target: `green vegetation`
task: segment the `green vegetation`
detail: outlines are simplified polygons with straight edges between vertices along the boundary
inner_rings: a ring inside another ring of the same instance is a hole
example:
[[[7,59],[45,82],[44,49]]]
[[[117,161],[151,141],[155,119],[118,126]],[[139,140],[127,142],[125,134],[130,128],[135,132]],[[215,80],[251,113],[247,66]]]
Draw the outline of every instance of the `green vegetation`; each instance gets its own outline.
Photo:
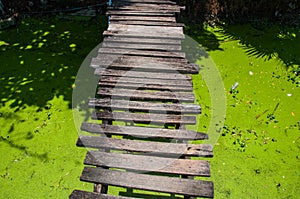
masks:
[[[299,28],[290,28],[274,25],[270,25],[257,27],[257,23],[250,25],[239,25],[217,28],[206,27],[199,32],[194,26],[186,31],[203,45],[218,67],[224,83],[227,100],[227,111],[225,124],[220,132],[220,137],[214,148],[215,157],[211,160],[212,178],[215,184],[215,198],[297,198],[300,194],[299,184],[300,180],[300,162],[299,158],[300,146],[300,115],[299,74],[300,54],[300,32]],[[212,108],[209,95],[203,94],[208,92],[205,84],[200,75],[194,76],[195,90],[198,100],[203,107],[203,113],[199,120],[199,130],[206,131],[208,127]],[[233,92],[231,89],[236,81],[240,84]]]
[[[19,27],[0,31],[0,101],[0,124],[1,128],[0,137],[1,160],[0,171],[0,186],[1,198],[67,198],[74,188],[80,188],[85,189],[85,185],[79,181],[79,176],[83,168],[82,161],[86,151],[75,147],[77,132],[75,128],[71,109],[73,85],[78,70],[83,60],[92,49],[102,41],[102,33],[106,28],[106,19],[102,17],[90,20],[76,18],[68,21],[53,17],[47,18],[26,18]],[[90,185],[87,189],[91,189]]]
[[[218,68],[224,83],[227,100],[227,112],[225,124],[220,127],[220,137],[214,148],[215,157],[211,161],[212,179],[215,184],[215,198],[267,198],[297,198],[300,194],[299,184],[300,180],[300,137],[299,72],[300,32],[299,28],[285,28],[275,25],[253,24],[251,25],[227,26],[220,28],[206,27],[200,31],[195,27],[187,28],[186,32],[203,45]],[[0,169],[0,188],[1,198],[67,198],[73,189],[92,190],[92,186],[78,181],[83,168],[82,162],[86,150],[75,147],[77,133],[72,116],[71,103],[75,77],[80,66],[85,57],[101,40],[101,34],[107,24],[103,17],[88,21],[84,20],[68,21],[51,17],[42,19],[28,18],[18,27],[0,32],[0,124],[1,128],[0,135],[1,162]],[[193,77],[197,99],[203,108],[203,113],[199,118],[198,130],[207,132],[212,111],[210,94],[201,74]],[[111,193],[124,195],[125,189],[111,189]],[[231,87],[236,81],[240,84],[233,92]],[[144,194],[148,192],[138,192]]]

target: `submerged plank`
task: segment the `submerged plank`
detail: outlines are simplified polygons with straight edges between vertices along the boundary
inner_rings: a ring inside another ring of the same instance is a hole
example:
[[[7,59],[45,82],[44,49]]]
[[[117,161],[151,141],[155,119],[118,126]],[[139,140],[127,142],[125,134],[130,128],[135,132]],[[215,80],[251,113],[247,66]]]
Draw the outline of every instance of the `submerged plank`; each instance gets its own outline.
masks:
[[[104,125],[92,123],[82,123],[81,128],[82,131],[84,131],[97,134],[118,135],[124,136],[128,136],[140,138],[155,138],[168,139],[191,140],[201,140],[208,139],[208,135],[204,133],[197,132],[188,130],[173,129],[157,128],[142,127],[130,126],[122,126]]]
[[[85,167],[83,172],[81,176],[81,180],[94,183],[124,187],[129,188],[133,188],[145,190],[154,191],[192,196],[208,197],[212,198],[214,194],[213,193],[213,183],[208,181],[193,180],[187,179],[175,178],[162,176],[158,176],[125,172],[109,170],[98,168]]]
[[[88,165],[113,168],[123,169],[136,171],[147,172],[154,172],[172,174],[186,175],[195,176],[201,176],[210,177],[210,167],[209,162],[201,160],[180,159],[176,158],[171,158],[155,157],[138,155],[117,153],[109,153],[98,151],[89,151],[86,156],[84,163]]]

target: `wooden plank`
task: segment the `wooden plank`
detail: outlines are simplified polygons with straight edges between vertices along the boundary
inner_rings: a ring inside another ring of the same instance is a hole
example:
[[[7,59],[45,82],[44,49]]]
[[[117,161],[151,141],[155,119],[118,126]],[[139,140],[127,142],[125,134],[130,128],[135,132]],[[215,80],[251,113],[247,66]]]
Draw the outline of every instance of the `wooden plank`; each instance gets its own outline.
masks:
[[[208,181],[193,180],[161,176],[148,175],[144,174],[140,174],[129,172],[123,172],[119,171],[109,170],[98,168],[85,167],[82,174],[80,179],[83,181],[123,187],[130,188],[161,192],[194,196],[206,197],[213,198],[214,195],[213,190],[213,183]]]
[[[195,99],[193,94],[191,93],[179,93],[167,91],[157,91],[149,92],[137,90],[121,89],[117,89],[99,88],[97,94],[102,97],[111,97],[114,99],[126,99],[135,100],[156,101],[160,101],[181,102],[188,102],[193,103]]]
[[[156,103],[147,102],[133,101],[129,101],[119,100],[107,98],[101,99],[93,98],[89,100],[89,106],[92,107],[107,109],[114,110],[140,111],[146,112],[157,113],[167,113],[188,114],[200,114],[201,112],[201,108],[199,105],[191,104],[178,104]]]
[[[133,55],[137,56],[154,57],[161,57],[180,58],[185,58],[185,53],[181,52],[171,52],[155,50],[146,50],[128,49],[124,49],[118,48],[120,49],[106,48],[100,48],[98,52],[101,54],[116,55]]]
[[[125,89],[129,89],[148,90],[165,91],[184,92],[191,92],[193,91],[192,87],[185,87],[173,86],[169,86],[153,84],[135,83],[124,83],[116,82],[118,83],[112,82],[99,82],[99,86],[102,88],[109,88],[113,89],[116,88]]]
[[[132,77],[136,78],[153,79],[154,82],[156,79],[160,79],[165,80],[163,79],[174,80],[179,80],[191,81],[191,76],[189,75],[183,74],[177,73],[179,74],[173,73],[164,73],[146,72],[132,71],[134,70],[127,71],[123,70],[103,69],[98,69],[100,70],[96,70],[95,73],[97,75],[103,76],[122,77]]]
[[[127,197],[119,196],[115,196],[104,194],[97,193],[93,192],[90,192],[78,190],[74,190],[70,196],[69,195],[69,199],[135,199],[137,198]]]
[[[127,62],[123,60],[117,59],[119,60],[104,60],[97,58],[93,58],[91,63],[90,66],[94,68],[99,68],[97,67],[112,69],[127,70],[131,70],[149,72],[160,72],[173,73],[194,74],[198,74],[199,72],[199,68],[197,64],[174,63],[162,62],[150,62],[138,63],[138,60],[134,61],[129,61]]]
[[[142,38],[119,37],[115,36],[116,37],[108,37],[104,38],[103,42],[111,42],[124,43],[128,44],[126,43],[144,44],[148,44],[152,45],[156,44],[163,45],[161,44],[170,45],[181,45],[181,40],[167,39],[160,39]]]
[[[77,143],[77,146],[82,147],[101,149],[118,150],[130,152],[137,152],[142,153],[146,155],[151,155],[167,157],[191,156],[198,157],[212,157],[213,155],[212,146],[207,144],[190,144],[176,143],[154,142],[144,141],[130,140],[111,138],[95,136],[79,136]]]
[[[152,12],[145,12],[137,11],[129,10],[131,11],[122,10],[124,11],[120,10],[110,10],[106,12],[106,15],[112,16],[110,15],[125,16],[166,16],[171,17],[173,16],[174,18],[175,14],[173,13],[168,13]]]
[[[114,24],[110,24],[107,30],[108,31],[104,31],[103,35],[108,36],[112,35],[111,36],[115,35],[131,37],[152,38],[157,38],[176,39],[183,39],[185,38],[182,27],[174,27],[156,26],[152,27],[146,26],[134,25]]]
[[[175,10],[161,9],[147,9],[149,10],[145,9],[141,10],[142,9],[133,10],[135,9],[126,9],[122,10],[117,8],[118,7],[113,8],[115,7],[108,7],[108,9],[107,13],[111,12],[118,13],[118,12],[123,13],[123,12],[126,13],[126,12],[129,13],[138,13],[145,14],[150,13],[150,14],[152,13],[165,14],[174,16],[176,12],[173,11]]]
[[[107,48],[115,48],[132,49],[149,50],[156,50],[173,51],[181,51],[181,45],[174,45],[156,44],[135,44],[129,43],[123,44],[125,43],[109,42],[103,42],[102,45],[102,47]]]
[[[194,116],[171,115],[169,114],[155,114],[151,113],[145,114],[134,113],[124,112],[117,112],[99,111],[97,110],[92,113],[92,119],[97,120],[121,121],[126,122],[140,123],[144,124],[163,125],[175,125],[179,124],[194,125],[196,124],[196,117]]]
[[[123,31],[135,33],[148,33],[150,36],[155,34],[158,35],[166,34],[167,35],[182,35],[183,37],[183,28],[179,27],[166,27],[162,26],[158,27],[149,27],[133,25],[112,24],[110,24],[108,28],[108,30],[115,31]]]
[[[123,169],[133,171],[152,172],[172,174],[186,175],[195,176],[201,176],[210,177],[210,166],[208,161],[198,160],[171,158],[155,157],[138,155],[117,153],[109,153],[98,151],[89,151],[86,156],[84,164],[89,165],[104,167]]]
[[[122,10],[137,10],[141,11],[148,10],[161,11],[165,11],[179,13],[181,10],[186,8],[183,6],[173,5],[161,4],[163,5],[155,4],[136,3],[126,3],[116,2],[113,7],[108,7],[108,10],[115,10],[113,9]]]
[[[119,0],[119,2],[123,2],[134,3],[149,3],[154,4],[152,3],[159,4],[167,4],[176,5],[176,2],[165,0]]]
[[[108,76],[102,76],[100,79],[101,82],[105,82],[122,83],[132,83],[149,84],[153,84],[167,86],[169,85],[181,87],[185,87],[192,88],[192,82],[188,80],[182,80],[162,79],[150,79],[142,78],[128,77],[124,75],[125,76],[120,77]]]
[[[171,22],[175,23],[176,21],[175,17],[168,17],[146,16],[118,16],[114,15],[110,17],[110,21],[144,21],[163,22]]]
[[[128,136],[140,138],[150,138],[169,139],[192,140],[201,140],[208,139],[208,134],[193,131],[176,129],[152,128],[147,127],[125,126],[119,126],[107,125],[91,123],[82,123],[81,128],[82,131],[86,131],[86,132],[98,134],[115,135]]]
[[[103,36],[124,36],[128,37],[143,38],[160,38],[173,39],[177,39],[182,40],[186,37],[182,34],[171,34],[173,33],[166,34],[156,33],[152,34],[149,32],[132,32],[126,31],[112,30],[108,30],[103,32]],[[143,26],[146,27],[150,27],[148,26]],[[113,23],[112,25],[114,25]]]
[[[149,90],[164,91],[185,92],[192,92],[194,88],[190,87],[171,86],[170,86],[155,84],[136,83],[132,83],[114,82],[110,82],[100,81],[98,85],[102,88],[108,88],[115,89],[113,88],[128,89]]]
[[[177,65],[186,64],[188,64],[188,60],[187,59],[175,58],[167,58],[151,57],[133,56],[124,55],[120,56],[116,55],[104,55],[98,54],[97,59],[101,59],[98,61],[102,61],[105,63],[109,61],[110,63],[111,61],[124,63],[124,62],[144,64],[145,63],[158,63],[167,64],[169,63]],[[114,43],[113,41],[112,43]],[[176,46],[175,44],[174,46]]]
[[[119,21],[116,20],[111,22],[112,23],[122,24],[129,25],[135,25],[152,26],[162,26],[162,25],[170,27],[184,27],[184,24],[180,23],[163,22],[144,21]]]

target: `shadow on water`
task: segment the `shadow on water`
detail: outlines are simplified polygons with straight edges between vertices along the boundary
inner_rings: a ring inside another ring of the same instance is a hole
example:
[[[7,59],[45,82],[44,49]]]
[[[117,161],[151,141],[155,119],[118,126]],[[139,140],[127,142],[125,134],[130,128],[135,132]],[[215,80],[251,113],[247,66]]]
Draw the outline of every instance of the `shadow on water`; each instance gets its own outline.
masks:
[[[258,22],[244,25],[238,25],[224,26],[223,29],[225,35],[229,38],[239,40],[242,45],[243,43],[245,52],[250,56],[264,59],[269,60],[275,57],[282,61],[287,67],[291,67],[296,65],[300,65],[300,27],[290,27],[282,25],[276,24],[267,23],[263,21]]]
[[[41,154],[37,152],[31,152],[28,150],[29,148],[25,146],[20,144],[16,144],[16,142],[9,139],[10,138],[5,138],[1,136],[0,138],[0,142],[7,144],[12,148],[22,151],[25,154],[29,156],[37,158],[42,161],[44,161],[48,160],[48,153],[46,152]],[[32,135],[33,136],[31,132],[28,132],[27,134],[27,138],[25,139],[31,139]]]
[[[269,60],[276,57],[288,68],[293,67],[299,67],[300,63],[300,28],[296,26],[281,25],[274,23],[267,22],[263,21],[259,21],[241,25],[222,25],[216,30],[201,24],[202,25],[187,25],[185,32],[203,46],[207,51],[224,50],[220,48],[221,43],[232,40],[238,40],[242,44],[245,51],[249,56]],[[215,33],[221,35],[221,37],[217,37]]]
[[[36,106],[40,108],[44,108],[49,100],[52,100],[54,96],[63,96],[64,100],[69,102],[69,106],[71,109],[73,85],[77,72],[82,62],[87,55],[102,39],[102,32],[106,27],[106,20],[103,16],[90,20],[64,20],[54,17],[44,18],[39,19],[35,18],[28,18],[21,22],[20,27],[0,31],[0,106],[8,105],[16,111],[26,107],[26,105],[31,106]]]

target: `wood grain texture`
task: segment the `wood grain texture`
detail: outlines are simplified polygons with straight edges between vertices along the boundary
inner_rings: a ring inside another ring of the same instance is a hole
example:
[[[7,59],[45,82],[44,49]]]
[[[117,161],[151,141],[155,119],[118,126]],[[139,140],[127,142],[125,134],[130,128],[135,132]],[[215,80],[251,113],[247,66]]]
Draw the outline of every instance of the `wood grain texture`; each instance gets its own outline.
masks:
[[[101,194],[97,193],[84,191],[78,190],[74,190],[70,196],[69,195],[69,199],[135,199],[137,198],[128,197],[118,196],[114,196],[105,194]]]
[[[201,140],[208,139],[208,135],[204,133],[187,130],[175,129],[153,128],[146,127],[126,126],[108,125],[92,123],[82,123],[81,128],[82,131],[85,131],[91,133],[99,134],[114,135],[129,136],[139,138],[150,138],[169,139],[190,140]]]
[[[177,102],[183,103],[181,102],[188,102],[193,103],[195,99],[193,93],[181,93],[166,91],[156,91],[150,92],[139,90],[120,89],[116,88],[112,89],[104,88],[100,88],[97,93],[99,96],[104,97],[110,97],[116,99],[127,99],[134,100],[155,101],[160,101],[164,102],[165,101],[178,103]]]
[[[191,104],[178,104],[162,103],[146,102],[136,101],[120,100],[108,98],[103,98],[99,99],[95,98],[91,98],[93,99],[90,99],[88,105],[91,107],[106,109],[111,110],[137,111],[141,112],[160,113],[186,114],[200,114],[201,112],[201,108],[199,105]]]
[[[92,119],[97,120],[121,121],[126,122],[140,123],[144,124],[163,125],[177,125],[181,124],[190,125],[195,125],[196,123],[196,117],[194,116],[183,116],[179,115],[161,114],[156,114],[150,113],[146,114],[123,112],[118,112],[98,111],[94,111],[92,114]]]
[[[101,76],[99,82],[103,82],[122,83],[134,83],[160,85],[166,86],[181,87],[185,87],[192,88],[192,82],[189,80],[180,79],[176,80],[172,79],[157,79],[149,78],[132,77],[128,77],[125,75],[121,77],[111,76]]]
[[[79,136],[77,143],[77,146],[91,148],[104,149],[119,150],[131,152],[140,152],[148,155],[170,157],[190,156],[201,157],[212,157],[213,155],[212,146],[208,144],[193,144],[173,143],[155,142],[131,140],[119,139],[114,139],[105,137],[93,136]]]
[[[210,177],[210,167],[209,162],[200,160],[181,159],[175,158],[171,158],[155,157],[138,155],[117,153],[109,153],[98,151],[89,151],[86,156],[84,163],[88,165],[103,167],[115,168],[141,172],[152,172],[172,174],[186,175],[197,176],[201,176]]]
[[[82,174],[80,179],[83,181],[123,187],[129,188],[133,188],[152,191],[164,192],[168,193],[181,194],[191,196],[207,197],[212,198],[214,194],[213,191],[213,183],[211,182],[205,181],[175,178],[170,177],[158,176],[142,174],[138,174],[130,172],[124,172],[111,170],[107,170],[98,168],[85,167]]]
[[[128,71],[124,70],[104,69],[100,69],[95,71],[95,74],[101,76],[121,77],[137,78],[152,79],[155,81],[159,79],[166,80],[179,80],[191,81],[192,79],[190,75],[177,73],[170,73],[150,72],[145,72],[130,70]]]
[[[103,42],[111,42],[124,43],[128,44],[127,43],[147,44],[151,44],[149,45],[155,44],[159,44],[159,45],[163,44],[170,45],[181,45],[181,41],[180,40],[168,39],[161,39],[141,38],[119,37],[115,36],[113,37],[108,37],[104,38]]]

